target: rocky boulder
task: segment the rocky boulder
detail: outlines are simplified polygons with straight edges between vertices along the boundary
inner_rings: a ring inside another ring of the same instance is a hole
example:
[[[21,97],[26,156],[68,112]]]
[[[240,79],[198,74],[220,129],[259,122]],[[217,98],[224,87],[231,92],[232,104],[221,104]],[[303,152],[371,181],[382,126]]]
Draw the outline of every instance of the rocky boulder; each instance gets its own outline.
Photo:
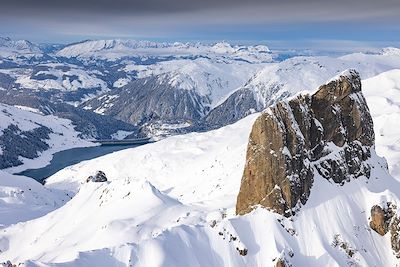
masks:
[[[107,178],[104,172],[99,170],[98,172],[97,170],[95,174],[88,177],[86,181],[87,182],[106,182],[107,180]]]
[[[389,207],[386,209],[384,209],[378,205],[374,205],[371,209],[371,217],[370,226],[374,231],[383,236],[384,235],[389,231],[389,223],[393,216],[392,212],[389,211]]]
[[[370,166],[365,162],[370,156],[370,149],[374,144],[373,122],[366,103],[361,91],[361,82],[359,74],[354,70],[349,70],[323,85],[313,94],[300,95],[289,100],[279,102],[262,113],[255,122],[250,135],[246,158],[246,163],[237,200],[236,210],[237,214],[244,214],[249,212],[255,207],[260,205],[285,216],[291,216],[301,204],[305,204],[309,196],[314,179],[317,175],[336,183],[342,184],[347,181],[362,176],[370,177]]]
[[[288,267],[288,266],[285,260],[281,259],[278,259],[275,265],[275,267]]]

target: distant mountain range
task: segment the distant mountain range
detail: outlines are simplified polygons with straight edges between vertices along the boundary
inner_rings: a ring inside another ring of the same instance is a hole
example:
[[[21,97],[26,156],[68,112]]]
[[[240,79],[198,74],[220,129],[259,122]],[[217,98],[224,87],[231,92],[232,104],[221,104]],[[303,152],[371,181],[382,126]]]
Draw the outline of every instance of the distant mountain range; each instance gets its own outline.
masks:
[[[400,258],[400,141],[400,48],[385,48],[369,53],[321,56],[272,51],[264,46],[242,46],[220,43],[211,45],[118,40],[85,41],[68,45],[39,44],[2,38],[0,47],[0,266],[140,266],[267,266],[397,266]],[[109,139],[117,136],[131,138],[150,136],[160,141],[81,162],[63,169],[50,177],[42,185],[26,177],[13,174],[23,169],[46,165],[56,151],[93,144],[91,139]]]
[[[31,41],[23,40],[13,40],[7,37],[6,38],[2,37],[0,37],[0,42],[1,54],[0,54],[2,57],[6,57],[15,54],[22,54],[26,55],[33,54],[39,54],[43,53],[42,49],[37,45],[30,42]],[[11,54],[7,55],[7,52]]]
[[[112,134],[119,130],[132,131],[134,136],[148,136],[158,139],[173,134],[209,130],[233,123],[252,113],[261,111],[267,107],[302,90],[312,90],[331,77],[348,68],[357,69],[364,80],[385,71],[400,67],[400,50],[396,48],[386,48],[372,53],[358,53],[340,56],[302,56],[292,52],[288,55],[283,52],[272,51],[263,45],[248,46],[234,45],[224,42],[214,44],[186,43],[161,43],[146,41],[122,40],[89,40],[67,45],[41,44],[37,45],[25,40],[14,41],[9,38],[0,38],[0,102],[11,105],[18,105],[32,108],[42,112],[70,119],[84,138],[111,138]]]

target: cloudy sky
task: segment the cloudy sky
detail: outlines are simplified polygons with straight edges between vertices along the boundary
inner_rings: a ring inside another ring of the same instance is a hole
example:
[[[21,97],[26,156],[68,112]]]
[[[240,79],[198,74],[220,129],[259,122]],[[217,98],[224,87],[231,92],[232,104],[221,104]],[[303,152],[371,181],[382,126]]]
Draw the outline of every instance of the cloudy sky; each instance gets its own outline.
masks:
[[[118,38],[142,39],[168,41],[214,41],[225,40],[238,43],[265,43],[278,48],[328,48],[332,46],[355,47],[384,46],[389,45],[400,46],[400,0],[394,0],[283,0],[141,0],[0,0],[0,35],[27,39],[37,42],[72,42],[84,39]]]

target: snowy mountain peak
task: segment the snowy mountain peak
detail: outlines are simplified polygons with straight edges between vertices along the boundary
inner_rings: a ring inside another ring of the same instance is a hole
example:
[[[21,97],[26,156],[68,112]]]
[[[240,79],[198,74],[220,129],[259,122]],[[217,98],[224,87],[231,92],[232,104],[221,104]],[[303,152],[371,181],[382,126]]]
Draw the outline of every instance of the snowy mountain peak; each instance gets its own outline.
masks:
[[[355,82],[360,83],[360,76],[359,72],[354,69],[346,69],[337,75],[328,80],[325,84],[326,85],[333,82],[339,82],[345,80],[352,83]],[[354,86],[353,86],[354,88],[356,87]]]
[[[235,49],[228,43],[224,41],[225,42],[221,42],[217,43],[211,47],[217,52],[222,53],[231,53],[235,52]]]
[[[382,49],[382,55],[400,56],[400,48],[392,47],[387,47]]]
[[[40,53],[42,52],[40,48],[36,45],[26,40],[12,40],[11,38],[7,37],[0,37],[0,55],[1,55],[5,52],[9,52],[6,54],[15,53],[21,53],[25,54],[29,53],[33,54],[34,53]]]
[[[272,51],[267,47],[269,46],[261,45],[256,45],[255,47],[254,45],[254,49],[258,51],[259,52],[269,53]]]
[[[57,52],[57,56],[74,57],[79,56],[106,50],[125,50],[143,48],[156,48],[160,46],[157,43],[148,41],[123,40],[119,39],[111,39],[109,40],[90,40],[77,43],[69,45]]]
[[[102,40],[88,41],[70,45],[57,52],[57,56],[68,57],[92,57],[113,60],[119,59],[123,57],[139,57],[150,56],[154,57],[161,56],[163,57],[168,56],[183,58],[182,57],[200,57],[220,58],[234,60],[243,60],[253,62],[268,62],[272,61],[272,57],[268,48],[264,46],[233,46],[226,42],[222,42],[211,45],[196,43],[183,43],[177,42],[173,43],[157,42],[134,40],[126,40],[115,39],[111,40]]]

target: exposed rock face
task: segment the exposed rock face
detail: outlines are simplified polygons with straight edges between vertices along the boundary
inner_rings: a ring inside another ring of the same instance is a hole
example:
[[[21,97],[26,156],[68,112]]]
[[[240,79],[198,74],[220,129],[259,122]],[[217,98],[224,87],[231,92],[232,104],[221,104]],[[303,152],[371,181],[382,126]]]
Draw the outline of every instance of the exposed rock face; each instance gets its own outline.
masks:
[[[167,122],[188,121],[196,121],[203,117],[208,110],[209,100],[205,97],[199,95],[193,90],[187,90],[174,87],[164,80],[159,75],[154,77],[144,78],[133,81],[124,87],[117,94],[106,94],[93,99],[83,104],[87,107],[91,107],[92,110],[103,110],[104,114],[110,115],[128,123],[139,124],[151,121],[163,121]]]
[[[249,251],[245,248],[241,249],[237,248],[237,250],[241,256],[246,256],[248,252]]]
[[[361,92],[361,82],[358,72],[351,70],[343,73],[337,78],[320,87],[314,95],[301,95],[287,101],[279,102],[265,111],[256,121],[253,126],[247,150],[246,163],[236,207],[237,214],[244,214],[250,212],[257,204],[287,216],[292,215],[300,204],[305,204],[309,196],[315,175],[317,174],[336,183],[342,184],[350,179],[370,175],[370,166],[365,162],[370,156],[370,149],[374,142],[373,123],[365,100]]]
[[[247,89],[240,89],[228,97],[223,103],[212,110],[207,115],[204,119],[205,123],[211,128],[215,128],[219,127],[233,123],[242,118],[252,113],[260,110],[256,109],[257,105],[253,92]]]
[[[399,215],[396,216],[392,218],[390,225],[391,243],[391,245],[392,249],[397,258],[400,258],[400,217],[398,217]]]
[[[208,128],[218,128],[235,122],[255,112],[259,112],[263,110],[267,107],[277,102],[290,96],[290,92],[280,92],[282,88],[278,85],[271,85],[271,86],[263,92],[262,97],[264,101],[260,104],[260,100],[256,100],[260,97],[256,96],[254,91],[246,87],[240,89],[231,94],[224,102],[210,111],[204,119],[204,122]]]
[[[278,259],[275,265],[275,267],[288,267],[285,260],[281,259]]]
[[[86,181],[87,182],[106,182],[107,180],[107,178],[104,172],[102,171],[96,171],[96,174],[94,175],[89,176]]]
[[[383,236],[384,235],[389,231],[389,226],[390,220],[393,216],[388,213],[388,211],[382,208],[378,205],[374,205],[371,209],[371,217],[370,226],[374,231]]]
[[[281,254],[280,256],[274,259],[273,258],[273,263],[274,265],[272,266],[279,267],[292,267],[292,265],[286,258],[284,254]],[[293,254],[289,255],[291,257],[294,255],[291,255]]]
[[[371,217],[370,226],[374,231],[383,236],[389,232],[390,232],[391,246],[394,253],[396,257],[400,258],[400,218],[398,214],[396,214],[397,209],[396,205],[395,205],[388,201],[387,206],[383,208],[378,205],[374,205],[371,209]]]

